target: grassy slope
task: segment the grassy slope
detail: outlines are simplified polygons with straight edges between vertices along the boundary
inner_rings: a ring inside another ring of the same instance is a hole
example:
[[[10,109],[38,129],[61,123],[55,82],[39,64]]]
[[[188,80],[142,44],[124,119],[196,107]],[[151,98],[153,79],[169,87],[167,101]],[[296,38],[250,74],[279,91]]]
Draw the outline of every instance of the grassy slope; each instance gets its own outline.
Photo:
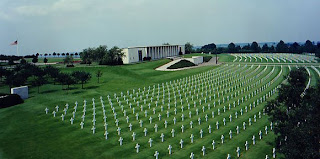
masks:
[[[57,120],[53,120],[44,115],[44,111],[45,107],[52,107],[57,104],[62,105],[69,102],[86,99],[97,98],[101,95],[105,96],[113,93],[164,82],[202,72],[213,68],[211,67],[205,67],[176,72],[162,72],[154,71],[153,69],[168,62],[170,60],[161,60],[140,64],[135,64],[122,66],[82,67],[63,69],[64,71],[81,70],[85,70],[94,73],[100,68],[103,72],[100,84],[97,84],[97,79],[93,74],[93,78],[89,83],[85,85],[85,89],[82,90],[80,85],[72,86],[78,88],[67,91],[62,91],[60,85],[46,85],[40,88],[41,94],[37,94],[35,88],[30,88],[30,98],[23,104],[0,110],[0,153],[5,158],[71,158],[87,158],[98,157],[108,149],[109,145],[101,143],[102,139],[100,136],[88,135],[91,131],[78,131],[78,126],[71,126],[65,123],[61,125],[61,121]],[[0,92],[9,93],[9,87],[0,87]]]

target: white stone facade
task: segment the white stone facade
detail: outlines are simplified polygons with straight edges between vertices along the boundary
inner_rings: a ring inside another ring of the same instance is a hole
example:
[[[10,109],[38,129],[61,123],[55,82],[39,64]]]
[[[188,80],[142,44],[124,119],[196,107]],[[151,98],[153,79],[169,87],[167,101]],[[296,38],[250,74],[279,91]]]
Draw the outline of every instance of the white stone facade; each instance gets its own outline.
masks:
[[[162,45],[160,46],[150,46],[138,47],[134,47],[124,48],[123,51],[124,55],[125,55],[122,60],[123,60],[124,64],[126,64],[138,62],[143,61],[144,56],[145,57],[149,57],[152,59],[150,60],[160,59],[164,58],[169,57],[179,56],[179,52],[181,52],[181,54],[185,54],[185,46],[183,45]]]
[[[201,64],[202,62],[203,64],[203,56],[192,56],[192,58],[185,58],[185,60],[187,60],[197,65]]]
[[[23,86],[19,87],[11,88],[11,94],[15,94],[19,95],[22,99],[27,99],[28,97],[28,86]]]

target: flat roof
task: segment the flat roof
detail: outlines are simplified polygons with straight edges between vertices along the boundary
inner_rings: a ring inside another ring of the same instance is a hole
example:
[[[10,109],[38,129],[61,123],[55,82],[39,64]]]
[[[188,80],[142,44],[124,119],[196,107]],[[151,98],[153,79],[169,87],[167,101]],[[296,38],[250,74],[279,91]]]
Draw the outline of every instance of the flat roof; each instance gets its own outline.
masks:
[[[127,47],[128,49],[131,48],[143,48],[152,47],[156,47],[169,46],[184,46],[182,45],[156,45],[152,46],[139,46],[131,47]]]

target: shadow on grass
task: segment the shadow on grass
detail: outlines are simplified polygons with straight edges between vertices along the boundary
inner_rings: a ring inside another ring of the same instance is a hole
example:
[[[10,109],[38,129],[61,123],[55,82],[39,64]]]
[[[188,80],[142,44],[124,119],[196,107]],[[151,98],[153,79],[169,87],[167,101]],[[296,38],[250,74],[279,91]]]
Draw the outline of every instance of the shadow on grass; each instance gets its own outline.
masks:
[[[95,89],[100,87],[98,86],[87,86],[89,87],[84,87],[84,91],[86,89]]]
[[[59,91],[57,90],[48,90],[40,92],[41,93],[51,93]]]

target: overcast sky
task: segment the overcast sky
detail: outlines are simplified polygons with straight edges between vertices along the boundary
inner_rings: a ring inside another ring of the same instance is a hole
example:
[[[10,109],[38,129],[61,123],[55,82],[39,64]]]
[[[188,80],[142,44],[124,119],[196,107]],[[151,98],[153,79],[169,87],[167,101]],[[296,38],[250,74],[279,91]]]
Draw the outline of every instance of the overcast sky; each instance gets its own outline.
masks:
[[[71,52],[80,51],[85,48],[106,45],[110,48],[115,45],[120,47],[158,45],[167,42],[171,44],[184,44],[189,41],[196,46],[212,43],[220,44],[233,42],[237,43],[244,42],[266,42],[283,40],[287,42],[303,42],[309,39],[313,41],[320,41],[320,22],[319,18],[320,12],[320,0],[196,0],[0,0],[0,54],[16,54],[16,47],[9,45],[18,38],[20,54],[48,53],[57,52]]]

